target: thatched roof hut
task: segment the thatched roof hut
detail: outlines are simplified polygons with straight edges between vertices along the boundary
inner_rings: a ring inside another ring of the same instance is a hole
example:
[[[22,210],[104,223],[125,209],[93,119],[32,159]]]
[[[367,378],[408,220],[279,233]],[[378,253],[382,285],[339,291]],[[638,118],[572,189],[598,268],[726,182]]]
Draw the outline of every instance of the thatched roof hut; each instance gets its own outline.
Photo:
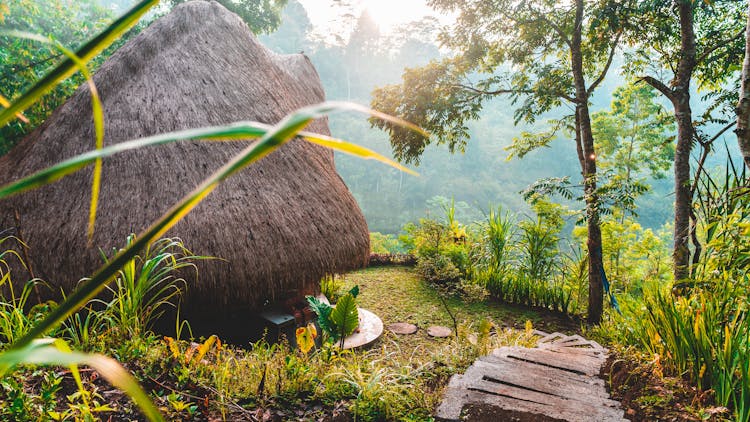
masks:
[[[357,268],[365,265],[369,249],[368,228],[358,205],[335,170],[332,151],[296,139],[226,182],[167,234],[181,239],[193,252],[225,259],[199,263],[199,279],[189,281],[186,311],[202,309],[209,313],[229,314],[257,308],[292,291],[314,291],[322,275]],[[169,131],[247,120],[275,123],[292,110],[324,100],[324,92],[314,67],[303,54],[280,56],[261,46],[241,19],[215,2],[195,1],[178,6],[116,52],[94,76],[105,110],[105,143],[110,144]],[[0,202],[0,230],[16,226],[15,211],[20,215],[20,225],[35,275],[54,285],[69,289],[103,263],[98,251],[122,247],[128,234],[140,232],[206,177],[248,144],[185,142],[124,153],[104,160],[102,186],[93,248],[87,247],[86,232],[92,173],[90,168],[44,188]],[[5,183],[93,148],[94,136],[89,90],[85,84],[43,124],[0,161],[0,183]],[[326,121],[320,120],[307,127],[311,131],[329,135]]]

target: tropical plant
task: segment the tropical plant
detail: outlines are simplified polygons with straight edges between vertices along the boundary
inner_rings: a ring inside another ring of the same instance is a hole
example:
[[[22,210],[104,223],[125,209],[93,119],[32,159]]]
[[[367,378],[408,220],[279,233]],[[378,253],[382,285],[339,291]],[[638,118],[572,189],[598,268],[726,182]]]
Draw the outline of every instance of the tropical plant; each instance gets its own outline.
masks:
[[[130,336],[137,336],[149,329],[153,323],[165,312],[166,307],[176,307],[183,288],[187,288],[184,279],[178,276],[179,271],[186,268],[195,268],[194,260],[211,259],[210,257],[193,255],[182,243],[180,239],[163,238],[147,246],[141,256],[136,256],[125,264],[115,277],[113,285],[106,288],[112,293],[112,298],[109,302],[97,301],[104,305],[114,326]],[[130,234],[126,242],[126,248],[135,241],[135,235]],[[105,257],[105,263],[109,260]]]
[[[331,274],[328,274],[321,279],[320,284],[321,289],[321,293],[326,296],[330,302],[335,303],[341,295],[341,291],[343,288],[345,281],[343,276],[339,276]]]
[[[354,286],[350,291],[340,297],[334,308],[312,296],[306,296],[307,300],[310,306],[318,316],[318,324],[325,335],[326,340],[332,342],[339,341],[339,345],[342,349],[344,345],[344,339],[355,331],[359,325],[359,317],[356,299],[359,293],[359,286]]]

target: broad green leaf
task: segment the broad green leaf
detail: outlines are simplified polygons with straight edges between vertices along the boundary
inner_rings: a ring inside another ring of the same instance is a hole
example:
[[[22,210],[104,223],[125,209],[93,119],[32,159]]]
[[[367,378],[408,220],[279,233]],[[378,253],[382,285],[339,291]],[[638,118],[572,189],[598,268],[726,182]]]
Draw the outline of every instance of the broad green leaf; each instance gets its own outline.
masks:
[[[354,332],[354,330],[359,326],[357,303],[356,298],[348,292],[339,299],[330,315],[330,319],[336,329],[336,339],[340,339],[343,344],[343,339]]]
[[[107,47],[121,35],[131,27],[152,7],[157,4],[159,0],[142,0],[122,16],[115,21],[101,33],[76,51],[75,55],[80,58],[83,62],[87,62]],[[6,125],[18,112],[22,112],[46,93],[55,87],[58,83],[74,73],[77,69],[74,61],[69,58],[57,66],[18,99],[14,100],[10,106],[0,112],[0,126]],[[0,35],[7,35],[12,31],[0,31]]]
[[[316,298],[312,296],[307,296],[306,298],[311,308],[318,316],[318,323],[323,331],[327,333],[334,333],[334,328],[329,318],[333,308],[329,305],[320,301]]]
[[[58,365],[72,367],[79,365],[86,365],[94,369],[111,384],[124,392],[133,399],[148,419],[152,421],[162,421],[163,419],[156,407],[145,392],[141,388],[138,383],[118,362],[111,358],[102,355],[73,352],[59,339],[37,339],[19,348],[12,349],[0,354],[0,375],[3,375],[16,366],[22,364],[47,365]],[[80,375],[75,381],[80,384]]]

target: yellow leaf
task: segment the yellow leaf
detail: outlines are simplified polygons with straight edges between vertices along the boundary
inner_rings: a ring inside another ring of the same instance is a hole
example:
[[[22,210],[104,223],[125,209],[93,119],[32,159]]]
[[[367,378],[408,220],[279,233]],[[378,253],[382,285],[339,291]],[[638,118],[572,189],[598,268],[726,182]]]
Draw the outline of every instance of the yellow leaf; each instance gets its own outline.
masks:
[[[176,343],[173,338],[166,336],[164,338],[165,342],[166,341],[169,348],[172,353],[173,358],[178,358],[180,357],[180,353]]]
[[[199,362],[213,345],[218,342],[217,351],[220,346],[220,342],[216,335],[211,335],[198,349],[197,353],[193,359],[194,362]]]
[[[313,324],[309,324],[305,327],[297,328],[296,332],[296,336],[297,344],[300,350],[305,354],[306,354],[313,348],[314,344],[314,340],[317,336],[317,331]]]

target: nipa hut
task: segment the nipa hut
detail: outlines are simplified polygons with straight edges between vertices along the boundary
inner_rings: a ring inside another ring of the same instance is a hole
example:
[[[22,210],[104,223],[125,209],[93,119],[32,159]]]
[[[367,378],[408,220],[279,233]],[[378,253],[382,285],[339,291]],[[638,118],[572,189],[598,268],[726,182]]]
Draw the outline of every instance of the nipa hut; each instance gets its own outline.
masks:
[[[224,183],[167,234],[179,238],[194,252],[224,259],[199,262],[197,279],[187,272],[188,290],[182,309],[183,315],[209,315],[232,319],[281,299],[291,293],[314,293],[323,274],[359,268],[366,263],[369,249],[368,228],[358,205],[335,170],[332,151],[296,139]],[[93,76],[105,110],[105,143],[109,144],[170,131],[249,120],[273,124],[295,109],[325,100],[318,74],[304,55],[277,55],[260,44],[240,18],[215,2],[195,1],[180,5],[118,50]],[[102,186],[93,247],[88,247],[86,232],[92,173],[91,168],[35,191],[0,201],[0,229],[16,227],[29,247],[28,257],[36,275],[57,288],[69,289],[103,263],[100,252],[122,247],[129,233],[139,233],[200,182],[246,146],[246,142],[183,142],[124,153],[104,160]],[[93,148],[94,136],[89,89],[85,84],[42,125],[0,160],[0,180],[3,184]],[[330,134],[325,119],[310,124],[308,131]]]

